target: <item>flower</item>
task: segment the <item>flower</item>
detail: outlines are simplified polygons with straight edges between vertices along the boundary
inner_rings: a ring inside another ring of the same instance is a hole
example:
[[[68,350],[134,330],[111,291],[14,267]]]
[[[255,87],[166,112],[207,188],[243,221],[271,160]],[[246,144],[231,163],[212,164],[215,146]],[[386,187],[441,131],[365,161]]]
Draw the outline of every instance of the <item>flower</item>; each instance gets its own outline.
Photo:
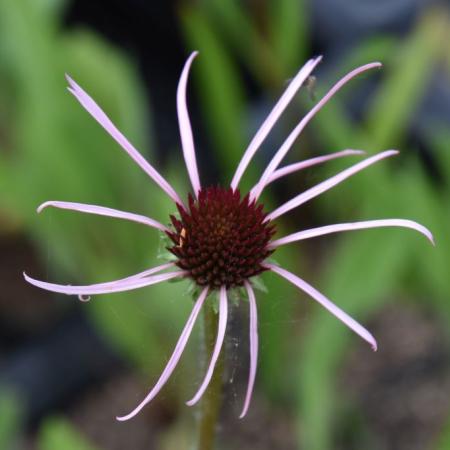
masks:
[[[413,229],[423,234],[433,243],[432,234],[427,228],[413,221],[402,219],[385,219],[335,224],[301,231],[273,240],[275,229],[274,220],[331,188],[374,163],[398,153],[394,150],[388,150],[369,157],[296,196],[270,213],[266,213],[259,198],[264,189],[275,180],[300,170],[336,158],[364,153],[350,149],[314,158],[279,168],[281,162],[299,135],[312,118],[332,97],[345,84],[360,73],[382,66],[377,62],[364,65],[350,72],[334,85],[296,126],[273,157],[256,184],[246,196],[240,197],[239,183],[249,163],[286,107],[320,61],[321,57],[309,60],[291,81],[284,92],[251,141],[240,162],[229,187],[201,187],[197,166],[192,131],[187,108],[186,89],[189,71],[197,52],[193,52],[183,68],[177,91],[177,112],[184,158],[194,194],[189,194],[187,207],[169,183],[159,173],[131,144],[87,93],[67,75],[69,90],[91,115],[174,202],[180,217],[171,216],[171,225],[167,226],[149,217],[95,205],[56,201],[48,201],[38,207],[38,212],[51,207],[119,218],[140,223],[164,232],[170,239],[172,244],[168,249],[175,255],[176,260],[119,280],[85,286],[60,285],[37,280],[24,274],[26,280],[33,285],[54,292],[77,296],[84,301],[87,296],[131,290],[177,278],[189,278],[200,288],[200,292],[171,357],[156,384],[142,402],[129,414],[116,418],[121,421],[130,419],[155,397],[170,377],[180,358],[199,314],[210,292],[219,291],[219,316],[217,338],[207,373],[196,394],[187,404],[194,405],[202,396],[210,381],[223,344],[227,322],[229,289],[242,286],[247,292],[250,310],[250,364],[248,385],[241,417],[245,416],[251,399],[255,378],[258,353],[257,311],[252,277],[268,270],[284,278],[314,299],[377,350],[377,343],[372,334],[304,280],[285,269],[266,260],[280,246],[294,242],[337,232],[383,227],[401,227]]]

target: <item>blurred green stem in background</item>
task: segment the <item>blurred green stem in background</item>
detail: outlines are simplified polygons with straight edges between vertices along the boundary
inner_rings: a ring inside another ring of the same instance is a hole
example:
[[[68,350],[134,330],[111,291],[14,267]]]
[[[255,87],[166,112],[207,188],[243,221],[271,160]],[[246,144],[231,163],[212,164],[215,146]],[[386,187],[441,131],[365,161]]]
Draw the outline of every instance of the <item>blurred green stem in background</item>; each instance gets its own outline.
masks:
[[[214,449],[215,436],[223,397],[222,392],[223,387],[222,385],[224,364],[223,351],[218,360],[209,386],[202,399],[200,415],[198,426],[198,450],[210,450]],[[213,351],[217,334],[218,326],[218,314],[211,305],[206,304],[203,310],[203,325],[202,336],[203,340],[202,353],[203,359],[202,364],[205,370],[208,368],[209,358]]]
[[[18,448],[19,443],[18,440],[18,432],[23,424],[23,410],[24,406],[19,394],[8,388],[9,387],[2,386],[0,390],[0,448],[4,449],[9,448]]]

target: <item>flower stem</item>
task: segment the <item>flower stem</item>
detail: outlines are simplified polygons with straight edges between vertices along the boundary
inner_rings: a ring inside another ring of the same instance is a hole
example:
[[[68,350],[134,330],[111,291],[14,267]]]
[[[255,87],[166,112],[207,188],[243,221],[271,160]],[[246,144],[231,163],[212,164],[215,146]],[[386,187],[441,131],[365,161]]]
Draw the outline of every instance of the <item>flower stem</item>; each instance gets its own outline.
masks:
[[[200,416],[198,426],[199,431],[198,440],[198,450],[214,450],[215,437],[222,399],[222,384],[224,364],[223,354],[221,354],[216,364],[213,376],[211,380],[208,388],[203,397],[201,404]],[[217,334],[218,324],[218,315],[210,304],[206,304],[203,313],[204,364],[207,368],[208,360],[213,351]]]

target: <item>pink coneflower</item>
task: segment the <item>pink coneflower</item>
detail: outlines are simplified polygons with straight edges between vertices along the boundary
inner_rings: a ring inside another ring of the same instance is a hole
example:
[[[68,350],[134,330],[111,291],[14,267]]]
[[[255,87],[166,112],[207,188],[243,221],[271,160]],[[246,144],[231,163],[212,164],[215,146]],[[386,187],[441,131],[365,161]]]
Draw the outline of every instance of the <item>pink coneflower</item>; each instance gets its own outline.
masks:
[[[158,394],[173,372],[183,352],[201,309],[212,291],[218,291],[219,302],[217,338],[206,375],[197,392],[187,404],[194,405],[202,396],[209,384],[223,344],[227,323],[229,290],[237,287],[246,289],[250,310],[250,364],[248,385],[241,416],[245,416],[251,399],[256,373],[258,347],[257,310],[252,277],[268,270],[284,278],[314,299],[365,340],[376,350],[378,345],[372,334],[304,280],[285,269],[267,261],[268,256],[282,245],[323,235],[345,231],[384,227],[401,227],[415,229],[433,242],[431,231],[418,223],[403,219],[385,219],[336,224],[305,230],[273,240],[276,229],[274,220],[331,188],[365,168],[383,159],[397,154],[396,150],[388,150],[367,158],[300,194],[270,213],[265,212],[263,204],[258,201],[263,190],[272,182],[291,173],[335,158],[364,153],[356,150],[346,150],[277,168],[301,132],[312,118],[343,85],[362,72],[380,67],[381,63],[371,63],[357,68],[338,81],[298,124],[275,154],[259,180],[249,193],[243,197],[237,187],[249,163],[284,110],[320,61],[321,57],[309,60],[292,80],[250,143],[239,164],[229,187],[202,187],[198,173],[192,132],[186,102],[186,85],[191,64],[197,53],[193,52],[184,66],[177,90],[177,109],[183,153],[194,195],[189,194],[186,205],[172,187],[123,135],[88,94],[68,76],[69,90],[81,104],[173,201],[179,213],[179,217],[171,216],[171,225],[165,225],[149,217],[95,205],[55,201],[44,202],[38,209],[38,213],[48,206],[135,221],[164,232],[173,244],[168,248],[176,260],[125,278],[109,282],[84,286],[61,285],[35,280],[25,274],[25,279],[33,285],[54,292],[78,296],[82,300],[87,296],[132,290],[177,278],[189,278],[199,287],[199,295],[169,361],[156,384],[143,401],[130,414],[116,418],[122,421],[133,417]]]

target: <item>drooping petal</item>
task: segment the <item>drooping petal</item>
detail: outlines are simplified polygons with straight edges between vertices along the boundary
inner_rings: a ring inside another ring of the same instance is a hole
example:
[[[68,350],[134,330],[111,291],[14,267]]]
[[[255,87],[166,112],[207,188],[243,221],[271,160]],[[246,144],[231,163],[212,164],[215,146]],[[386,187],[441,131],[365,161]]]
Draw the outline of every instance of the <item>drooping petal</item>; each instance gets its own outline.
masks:
[[[119,416],[115,418],[120,421],[125,421],[130,419],[139,413],[159,392],[166,383],[174,370],[185,348],[199,313],[208,294],[208,288],[204,288],[195,304],[176,345],[174,351],[160,377],[155,385],[145,398],[135,409],[125,416]]]
[[[108,282],[82,286],[62,285],[50,283],[34,279],[24,273],[24,277],[30,284],[49,291],[70,295],[86,296],[102,294],[107,294],[132,290],[155,284],[186,275],[186,271],[175,271],[149,277],[144,277],[126,279],[123,281]]]
[[[196,197],[201,188],[197,166],[196,160],[195,149],[192,130],[187,107],[186,96],[186,91],[188,76],[193,59],[198,55],[198,52],[193,52],[185,63],[179,82],[177,92],[177,105],[178,119],[182,145],[183,153],[188,173]]]
[[[264,264],[267,268],[276,273],[290,282],[309,295],[357,334],[369,343],[375,352],[377,349],[377,342],[370,332],[357,322],[351,317],[328,299],[322,294],[302,279],[288,271],[272,264]]]
[[[169,231],[167,227],[155,220],[145,216],[96,205],[70,202],[56,201],[48,201],[37,207],[37,212],[39,213],[48,207],[53,207],[63,209],[72,210],[85,213],[105,216],[123,219],[143,224],[160,230],[164,232]]]
[[[336,224],[300,231],[281,238],[274,241],[267,246],[272,249],[297,241],[304,240],[324,235],[346,231],[360,230],[365,229],[387,227],[398,227],[409,228],[417,231],[422,234],[434,245],[433,235],[426,227],[414,221],[403,219],[382,219],[378,220],[375,220]]]
[[[335,186],[351,176],[371,165],[385,158],[398,154],[398,151],[394,150],[388,150],[375,155],[364,160],[346,169],[334,176],[324,181],[302,193],[292,199],[273,211],[266,217],[265,221],[273,220],[278,217],[308,201]]]
[[[277,168],[290,149],[297,138],[305,127],[314,116],[334,95],[337,91],[353,78],[361,73],[371,69],[381,67],[380,63],[376,62],[374,63],[366,64],[350,72],[335,84],[309,112],[299,123],[290,134],[272,159],[258,182],[252,190],[252,199],[258,199],[272,174]]]
[[[302,161],[295,163],[289,165],[276,170],[272,174],[267,182],[266,186],[276,180],[291,173],[302,170],[306,168],[320,164],[335,159],[347,156],[358,155],[365,154],[365,151],[348,149],[328,155],[317,157],[312,158]]]
[[[146,270],[114,281],[102,283],[101,284],[105,286],[110,285],[114,286],[119,284],[125,281],[129,281],[133,280],[142,279],[154,274],[173,267],[175,266],[175,262],[170,262]]]
[[[245,286],[248,294],[250,313],[250,363],[248,385],[245,399],[243,409],[239,418],[243,418],[246,414],[251,400],[255,379],[257,366],[258,352],[258,343],[257,310],[256,301],[253,289],[249,282],[245,282]]]
[[[109,282],[101,283],[102,286],[106,288],[106,287],[111,286],[113,287],[119,285],[125,281],[128,281],[140,279],[147,277],[151,275],[176,266],[174,262],[170,262],[162,265],[151,268],[139,273],[116,280]],[[80,301],[85,302],[90,300],[90,295],[84,295],[80,294],[78,297]],[[96,285],[99,286],[100,284]]]
[[[169,196],[176,203],[183,205],[182,201],[171,185],[165,179],[138,151],[117,128],[93,99],[69,76],[65,75],[70,86],[68,89],[76,98],[80,103],[91,115],[129,155]]]
[[[299,71],[289,84],[285,91],[263,123],[253,138],[245,152],[232,179],[231,186],[235,191],[237,188],[242,176],[248,165],[260,146],[292,99],[298,90],[308,77],[322,58],[320,55],[319,57],[309,60]]]
[[[220,354],[224,339],[226,329],[228,310],[226,287],[222,286],[220,290],[219,317],[217,339],[206,375],[200,387],[194,397],[186,403],[188,406],[192,406],[199,401],[206,390],[212,377],[216,363]]]

